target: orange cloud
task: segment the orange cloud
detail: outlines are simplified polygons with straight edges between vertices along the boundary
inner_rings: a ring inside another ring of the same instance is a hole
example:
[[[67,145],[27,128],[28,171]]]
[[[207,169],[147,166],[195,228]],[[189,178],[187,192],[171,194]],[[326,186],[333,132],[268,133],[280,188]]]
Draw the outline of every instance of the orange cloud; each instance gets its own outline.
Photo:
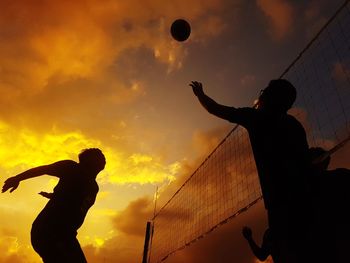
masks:
[[[222,24],[220,16],[210,15],[209,19],[207,13],[216,14],[222,7],[224,2],[211,0],[189,2],[184,0],[178,0],[170,2],[158,1],[143,1],[137,0],[116,2],[108,0],[102,1],[93,0],[67,1],[30,1],[16,0],[9,3],[3,0],[0,4],[0,28],[1,32],[0,51],[2,59],[0,64],[1,86],[7,88],[7,91],[15,97],[17,92],[37,92],[50,85],[50,81],[54,78],[61,83],[73,78],[92,78],[98,76],[116,60],[125,51],[145,47],[154,53],[156,58],[172,67],[178,67],[181,63],[184,52],[183,45],[179,45],[172,41],[169,35],[169,28],[172,21],[178,17],[185,17],[195,25],[197,34],[203,37],[207,37],[220,32],[218,25]],[[207,30],[207,25],[213,25],[217,30]]]
[[[270,32],[273,38],[277,40],[281,40],[282,39],[292,32],[293,28],[293,21],[294,9],[292,5],[288,1],[284,0],[257,0],[257,5],[269,20],[270,26]]]
[[[3,226],[7,223],[4,223],[0,231],[0,247],[1,251],[0,258],[0,262],[7,263],[34,263],[38,262],[39,257],[35,255],[35,254],[31,247],[23,245],[23,237],[19,237],[18,233],[20,229],[14,229],[13,223],[11,227]]]
[[[224,125],[205,132],[201,131],[196,131],[193,135],[190,150],[193,151],[193,155],[198,157],[192,160],[182,160],[177,164],[179,164],[177,172],[176,180],[169,181],[169,183],[161,186],[159,190],[158,203],[158,208],[162,207],[162,206],[181,186],[190,176],[195,170],[203,161],[215,148],[220,142],[227,134],[232,127],[231,125]]]
[[[220,13],[225,6],[224,0],[187,1],[183,0],[170,1],[148,0],[114,1],[108,0],[48,1],[35,1],[15,0],[10,2],[0,0],[0,120],[9,124],[15,129],[24,127],[41,133],[49,132],[54,126],[66,133],[77,130],[81,131],[89,138],[96,138],[103,143],[113,147],[131,148],[140,147],[141,142],[137,142],[134,131],[139,128],[135,123],[140,123],[135,109],[144,110],[139,102],[147,100],[147,89],[156,88],[147,86],[137,74],[132,74],[140,61],[144,61],[144,52],[153,59],[149,63],[161,63],[164,68],[164,72],[179,69],[187,55],[186,47],[193,41],[204,41],[222,32],[224,25]],[[194,29],[188,44],[179,44],[170,38],[169,29],[172,21],[180,16],[189,20]],[[130,61],[134,61],[130,68],[125,65]],[[152,134],[158,133],[152,129]],[[149,139],[144,137],[139,141]]]
[[[152,216],[153,210],[153,200],[146,196],[147,197],[140,198],[134,201],[130,202],[126,209],[122,211],[117,215],[113,219],[113,223],[116,229],[126,234],[144,237],[145,231],[145,226],[147,221],[149,221]]]
[[[2,136],[0,143],[0,167],[8,172],[15,174],[21,170],[30,168],[36,166],[52,163],[58,160],[67,159],[77,160],[77,156],[82,149],[94,147],[101,148],[105,155],[107,160],[106,168],[99,177],[100,183],[110,183],[115,184],[136,183],[140,184],[153,183],[161,183],[165,181],[173,180],[174,176],[180,168],[178,163],[164,164],[162,158],[158,156],[148,154],[134,153],[129,156],[119,150],[104,145],[100,140],[89,138],[79,131],[66,133],[54,129],[50,132],[41,134],[26,128],[21,129],[17,129],[4,122],[0,122],[0,129]]]
[[[0,256],[0,262],[4,262],[22,263],[27,262],[28,258],[24,255],[21,253],[19,253],[19,245],[17,241],[16,237],[5,236],[4,238],[4,236],[0,238],[0,248],[2,252]]]
[[[149,221],[153,213],[153,200],[146,196],[133,201],[123,210],[116,215],[111,217],[113,227],[115,234],[110,239],[104,240],[101,246],[95,245],[88,245],[84,247],[84,251],[86,254],[88,261],[93,263],[104,262],[102,261],[109,262],[134,263],[141,261],[145,231],[146,227],[146,222]]]

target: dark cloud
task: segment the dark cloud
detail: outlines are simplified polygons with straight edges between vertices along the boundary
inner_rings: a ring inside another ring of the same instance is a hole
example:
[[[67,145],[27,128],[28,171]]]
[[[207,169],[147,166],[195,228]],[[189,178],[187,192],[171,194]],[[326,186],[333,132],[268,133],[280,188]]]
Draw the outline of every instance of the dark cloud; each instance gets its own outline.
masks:
[[[153,211],[153,200],[149,197],[143,197],[129,203],[126,209],[122,211],[116,216],[112,219],[114,227],[119,231],[123,232],[125,234],[129,235],[133,235],[143,237],[145,233],[145,226],[147,221],[151,218]]]
[[[289,34],[294,30],[293,23],[294,11],[294,7],[290,1],[284,0],[256,0],[257,5],[268,19],[269,21],[270,27],[269,31],[273,38],[277,40],[281,40]]]
[[[92,245],[85,246],[84,251],[89,262],[95,263],[104,262],[135,263],[141,261],[146,226],[146,222],[150,220],[153,213],[153,199],[145,195],[145,197],[139,198],[129,203],[127,207],[111,218],[115,235],[110,239],[105,241],[105,243],[100,247],[95,247]]]

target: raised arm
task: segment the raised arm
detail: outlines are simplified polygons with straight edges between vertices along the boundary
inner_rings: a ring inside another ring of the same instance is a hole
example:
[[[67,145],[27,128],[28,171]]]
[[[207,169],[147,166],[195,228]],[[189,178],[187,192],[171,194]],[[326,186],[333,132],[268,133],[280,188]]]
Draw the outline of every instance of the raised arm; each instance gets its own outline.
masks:
[[[245,239],[247,240],[250,247],[254,255],[261,261],[265,261],[269,255],[270,253],[266,247],[266,246],[259,247],[255,242],[252,236],[252,231],[250,228],[246,227],[244,227],[242,231],[242,233]]]
[[[18,187],[20,182],[27,179],[40,176],[45,174],[60,177],[64,172],[75,164],[75,162],[67,160],[65,161],[61,161],[48,165],[39,166],[34,168],[32,168],[15,176],[9,178],[5,181],[3,186],[2,189],[2,193],[3,193],[10,189],[10,192],[13,192]]]
[[[231,121],[234,118],[237,111],[236,108],[232,107],[226,106],[219,104],[205,94],[201,83],[196,81],[192,81],[191,84],[188,84],[192,87],[194,94],[195,94],[202,105],[208,112],[220,118]]]

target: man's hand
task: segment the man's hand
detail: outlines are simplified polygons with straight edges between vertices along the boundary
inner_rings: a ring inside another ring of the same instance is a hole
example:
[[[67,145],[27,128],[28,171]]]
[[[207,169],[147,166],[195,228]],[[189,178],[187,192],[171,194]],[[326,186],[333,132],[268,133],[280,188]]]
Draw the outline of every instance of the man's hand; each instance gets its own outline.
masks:
[[[51,199],[53,195],[53,193],[51,193],[40,191],[42,192],[37,193],[40,195],[49,199]]]
[[[198,96],[204,94],[203,90],[202,83],[196,81],[192,81],[189,85],[191,86],[195,95]]]
[[[10,193],[14,191],[19,185],[20,179],[19,181],[18,177],[14,176],[15,177],[11,177],[7,179],[4,183],[3,187],[2,188],[2,193],[6,192],[9,188],[10,189]]]
[[[252,239],[252,230],[248,227],[245,226],[244,228],[243,226],[242,233],[245,239],[250,240],[248,239]]]

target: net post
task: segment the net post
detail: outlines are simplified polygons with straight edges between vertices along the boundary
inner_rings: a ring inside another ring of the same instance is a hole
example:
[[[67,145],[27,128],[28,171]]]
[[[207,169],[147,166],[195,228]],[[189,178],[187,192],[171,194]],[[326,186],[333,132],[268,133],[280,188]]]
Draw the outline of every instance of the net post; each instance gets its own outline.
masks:
[[[144,247],[142,263],[148,263],[148,255],[150,239],[151,229],[151,223],[149,220],[146,225],[146,231],[145,236]]]

